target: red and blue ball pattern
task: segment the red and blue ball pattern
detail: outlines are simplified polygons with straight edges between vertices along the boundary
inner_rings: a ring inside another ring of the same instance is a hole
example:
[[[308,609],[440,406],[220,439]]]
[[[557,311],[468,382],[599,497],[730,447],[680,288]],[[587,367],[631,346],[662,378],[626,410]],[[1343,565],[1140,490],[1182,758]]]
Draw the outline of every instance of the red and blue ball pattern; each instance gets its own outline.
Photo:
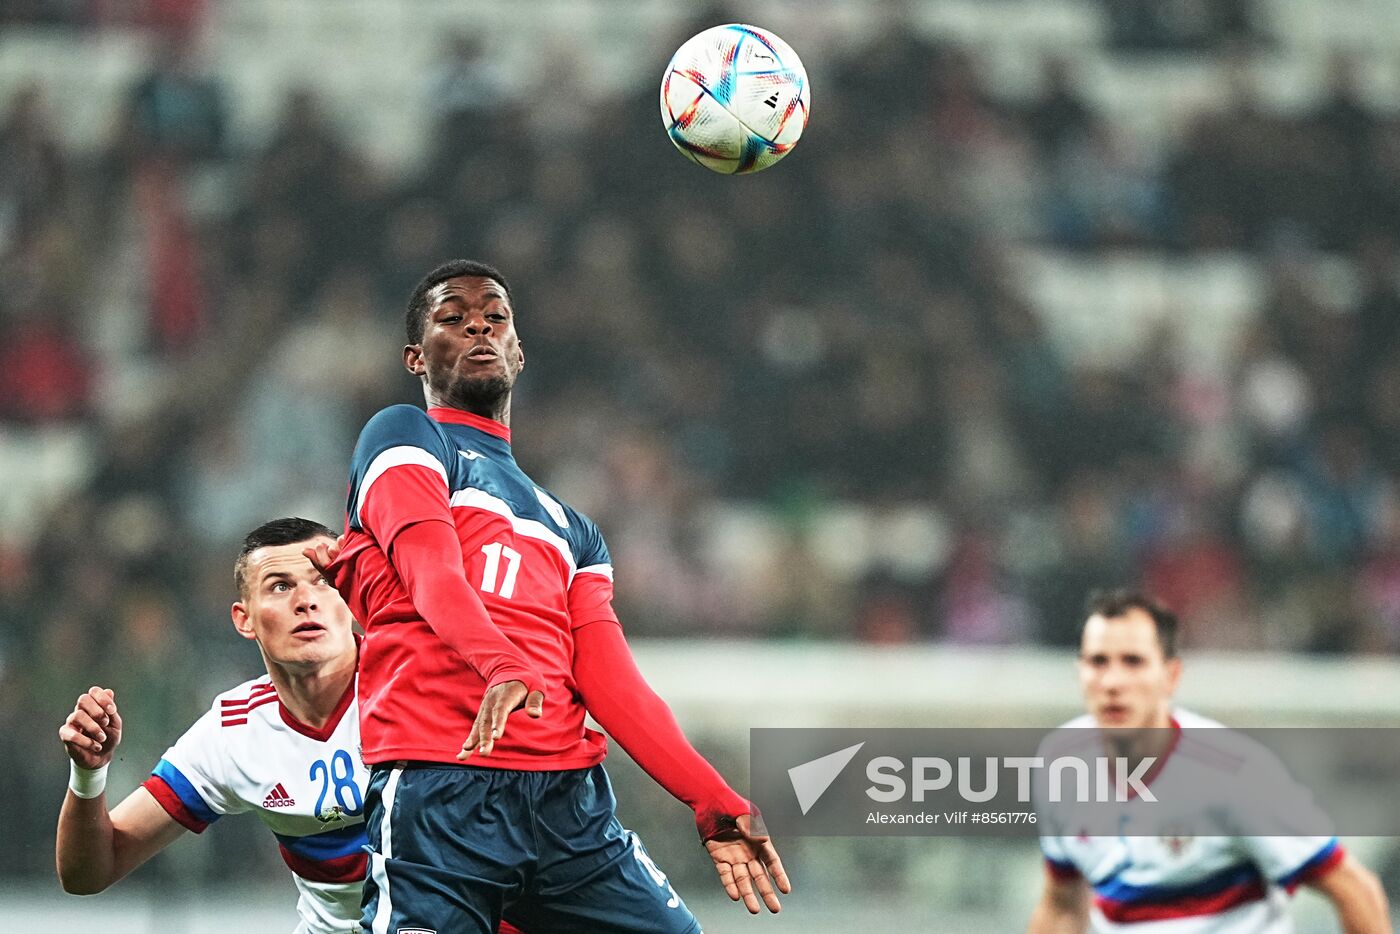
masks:
[[[797,54],[775,34],[751,25],[731,24],[709,28],[686,41],[671,59],[663,79],[660,98],[663,122],[674,145],[695,163],[722,174],[744,174],[759,171],[776,163],[795,146],[807,123],[810,99],[807,75]]]

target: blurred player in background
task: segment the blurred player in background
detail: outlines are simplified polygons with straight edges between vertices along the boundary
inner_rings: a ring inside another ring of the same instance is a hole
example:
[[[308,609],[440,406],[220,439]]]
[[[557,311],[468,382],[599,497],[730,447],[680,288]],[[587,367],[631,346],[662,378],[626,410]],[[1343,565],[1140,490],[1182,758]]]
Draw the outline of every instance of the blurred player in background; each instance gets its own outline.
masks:
[[[258,645],[268,673],[217,696],[211,708],[165,753],[148,780],[109,812],[105,796],[105,773],[122,736],[123,724],[113,691],[95,686],[82,696],[58,733],[72,761],[70,787],[60,813],[56,850],[58,874],[66,892],[89,895],[108,888],[188,830],[198,833],[225,814],[255,811],[276,837],[300,894],[298,934],[357,931],[366,861],[362,798],[368,775],[360,761],[354,682],[357,653],[351,614],[338,593],[302,553],[307,544],[334,541],[334,532],[317,523],[297,517],[270,521],[248,534],[234,567],[239,598],[230,611],[236,631]]]
[[[512,919],[528,930],[693,934],[700,926],[635,836],[619,824],[603,761],[607,740],[583,724],[587,712],[662,786],[693,809],[700,834],[730,897],[759,913],[761,900],[774,912],[789,884],[772,844],[750,822],[751,808],[689,744],[669,710],[638,672],[612,606],[612,566],[601,534],[591,521],[535,485],[516,464],[510,446],[511,396],[524,362],[508,283],[497,270],[458,260],[431,271],[415,289],[408,306],[404,366],[423,383],[428,411],[404,404],[383,410],[366,424],[353,455],[346,535],[339,553],[323,546],[315,552],[366,629],[359,687],[365,760],[372,765],[367,823],[372,855],[363,918],[368,930],[490,931],[508,904]],[[524,702],[527,716],[506,718]]]
[[[1054,826],[1053,813],[1041,841],[1047,866],[1046,887],[1030,921],[1030,934],[1081,934],[1092,924],[1095,931],[1149,931],[1176,934],[1267,934],[1293,931],[1287,912],[1287,894],[1302,883],[1330,899],[1347,934],[1379,934],[1391,931],[1386,898],[1377,878],[1339,845],[1335,837],[1271,836],[1198,836],[1194,837],[1066,835],[1074,829]],[[1079,675],[1088,714],[1066,724],[1067,728],[1098,728],[1108,742],[1120,738],[1132,745],[1115,753],[1137,761],[1148,754],[1159,758],[1145,780],[1166,776],[1173,757],[1204,760],[1182,747],[1181,728],[1217,727],[1221,725],[1172,705],[1183,665],[1176,651],[1177,618],[1148,597],[1126,590],[1092,596],[1081,638]],[[1311,807],[1307,793],[1299,788],[1299,808]]]

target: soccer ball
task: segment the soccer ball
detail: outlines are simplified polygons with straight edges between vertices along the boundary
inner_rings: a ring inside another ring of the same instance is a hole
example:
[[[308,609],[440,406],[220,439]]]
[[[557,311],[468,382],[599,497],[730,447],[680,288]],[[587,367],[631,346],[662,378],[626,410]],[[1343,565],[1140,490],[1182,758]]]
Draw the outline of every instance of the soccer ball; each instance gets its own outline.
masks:
[[[795,146],[807,123],[810,96],[806,71],[793,49],[771,32],[750,25],[730,24],[705,29],[684,43],[670,60],[661,85],[660,103],[663,122],[674,145],[694,162],[720,174],[743,174],[759,171],[776,163]]]

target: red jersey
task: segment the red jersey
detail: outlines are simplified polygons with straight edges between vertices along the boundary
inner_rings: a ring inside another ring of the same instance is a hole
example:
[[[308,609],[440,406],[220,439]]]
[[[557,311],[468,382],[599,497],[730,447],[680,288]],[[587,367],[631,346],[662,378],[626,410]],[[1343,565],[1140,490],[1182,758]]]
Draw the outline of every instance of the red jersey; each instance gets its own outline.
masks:
[[[515,714],[489,757],[471,757],[473,765],[532,770],[561,770],[593,766],[606,756],[606,738],[584,726],[585,710],[572,675],[575,632],[594,623],[618,624],[612,605],[612,563],[599,529],[588,519],[534,484],[513,460],[506,426],[459,410],[398,405],[379,412],[365,426],[353,456],[345,543],[334,570],[338,587],[366,633],[360,655],[359,702],[364,760],[370,764],[399,760],[454,762],[471,728],[487,685],[486,679],[442,640],[417,609],[389,558],[397,536],[414,523],[445,519],[455,528],[466,580],[479,596],[493,622],[541,678],[546,700],[542,719]]]

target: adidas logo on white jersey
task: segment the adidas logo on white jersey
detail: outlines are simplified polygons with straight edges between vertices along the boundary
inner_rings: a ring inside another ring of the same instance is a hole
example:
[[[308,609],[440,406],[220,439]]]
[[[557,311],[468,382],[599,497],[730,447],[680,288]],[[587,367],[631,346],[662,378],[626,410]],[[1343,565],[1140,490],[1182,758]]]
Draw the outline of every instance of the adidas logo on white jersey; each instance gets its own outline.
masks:
[[[278,783],[268,794],[264,799],[261,807],[270,809],[291,807],[295,805],[295,801],[287,792],[282,783]]]

